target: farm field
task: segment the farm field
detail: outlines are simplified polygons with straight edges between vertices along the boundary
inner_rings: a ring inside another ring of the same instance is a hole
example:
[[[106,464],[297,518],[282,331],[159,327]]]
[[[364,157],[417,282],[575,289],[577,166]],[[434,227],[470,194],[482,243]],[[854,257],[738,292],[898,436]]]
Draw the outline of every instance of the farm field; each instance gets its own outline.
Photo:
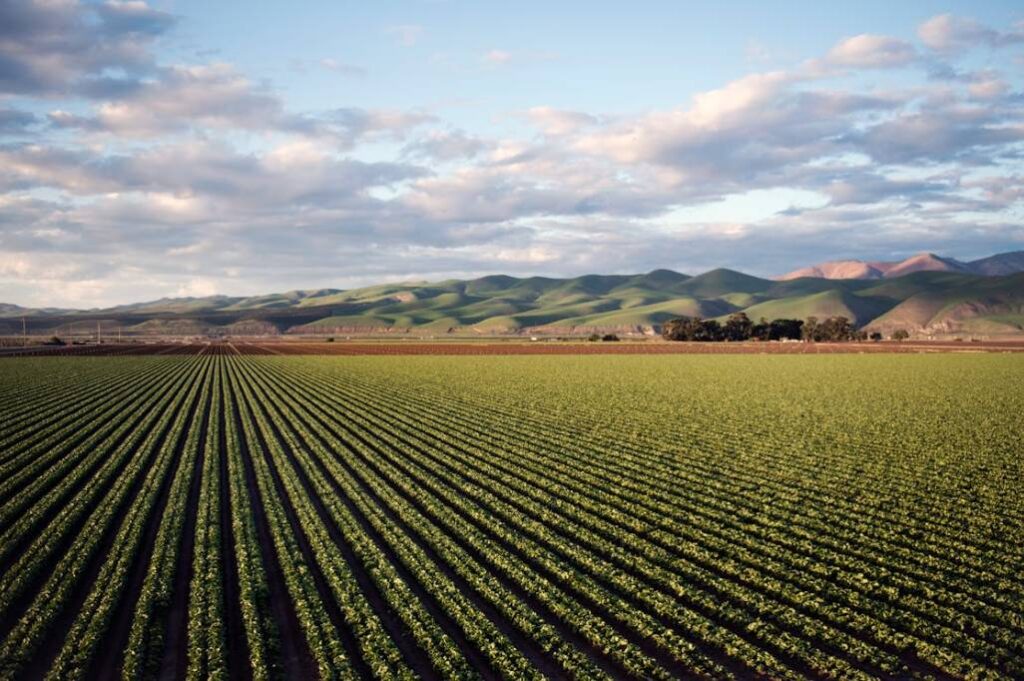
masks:
[[[224,354],[235,355],[390,355],[394,356],[417,355],[437,356],[458,355],[597,355],[760,354],[845,354],[1024,352],[1024,342],[1011,340],[959,341],[849,342],[668,342],[657,340],[615,342],[494,340],[427,341],[411,339],[378,341],[366,340],[336,342],[225,340],[183,342],[175,341],[141,343],[68,345],[64,346],[33,345],[0,349],[0,357],[57,356],[127,356]]]
[[[527,356],[312,356],[216,344],[180,347],[152,356],[14,357],[0,360],[0,678],[246,678],[482,678],[1024,679],[1024,355],[1016,353],[722,354]]]

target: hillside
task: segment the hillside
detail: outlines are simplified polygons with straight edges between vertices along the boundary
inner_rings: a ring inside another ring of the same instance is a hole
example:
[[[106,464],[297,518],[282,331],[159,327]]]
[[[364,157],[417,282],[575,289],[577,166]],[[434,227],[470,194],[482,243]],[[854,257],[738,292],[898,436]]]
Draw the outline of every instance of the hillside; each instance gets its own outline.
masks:
[[[798,269],[777,278],[781,281],[809,277],[839,280],[850,279],[872,279],[895,278],[922,271],[943,272],[955,272],[985,276],[1004,276],[1024,271],[1024,251],[1003,253],[972,261],[964,262],[951,258],[939,256],[932,253],[921,253],[899,261],[881,261],[841,260],[822,263]]]
[[[579,335],[605,331],[629,335],[655,334],[666,321],[683,315],[722,319],[740,310],[756,321],[761,319],[845,316],[864,328],[889,332],[901,327],[918,335],[951,334],[1024,335],[1024,273],[994,276],[928,268],[901,276],[866,279],[837,279],[806,277],[775,281],[719,268],[693,277],[664,269],[636,275],[588,275],[572,278],[489,276],[466,280],[394,283],[349,290],[317,289],[247,297],[174,298],[84,311],[28,309],[10,305],[0,306],[0,334],[19,335],[24,317],[30,334],[75,337],[94,337],[98,327],[105,336],[261,336],[283,334],[343,335],[384,334],[479,336],[514,334]],[[1014,258],[999,257],[982,263],[990,271],[1013,266]],[[904,269],[945,261],[921,257]]]
[[[933,281],[931,286],[916,285],[907,289],[909,295],[884,314],[871,321],[868,326],[883,332],[898,328],[941,334],[966,333],[992,334],[997,335],[1022,333],[1024,329],[1024,272],[1004,277],[978,278],[961,278],[955,281]]]

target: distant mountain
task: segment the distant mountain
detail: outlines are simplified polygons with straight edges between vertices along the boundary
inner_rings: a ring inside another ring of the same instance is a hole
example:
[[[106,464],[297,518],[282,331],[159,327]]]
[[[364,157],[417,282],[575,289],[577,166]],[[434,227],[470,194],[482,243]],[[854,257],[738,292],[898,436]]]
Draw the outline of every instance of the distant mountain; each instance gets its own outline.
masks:
[[[770,280],[719,268],[693,277],[664,269],[636,275],[587,275],[568,279],[495,275],[466,280],[393,283],[351,290],[321,289],[246,297],[171,298],[98,310],[32,310],[11,305],[0,306],[0,334],[20,334],[24,316],[31,334],[90,336],[100,327],[104,335],[219,335],[242,336],[288,334],[332,335],[389,334],[485,336],[503,334],[539,334],[562,335],[595,333],[652,334],[666,321],[683,315],[722,319],[741,310],[756,321],[760,319],[846,316],[861,327],[888,332],[902,327],[918,335],[1024,335],[1024,273],[987,276],[966,271],[974,267],[997,273],[1016,267],[1022,254],[1005,254],[966,264],[924,253],[899,263],[865,263],[882,274],[863,278],[804,277]],[[854,270],[817,266],[822,276]]]
[[[75,313],[75,310],[56,308],[26,308],[14,304],[0,303],[0,318],[5,317],[33,317],[39,315],[48,315],[71,314]]]
[[[987,276],[1004,276],[1024,271],[1024,251],[1016,251],[991,256],[974,261],[968,264],[972,272]]]
[[[826,262],[798,269],[779,277],[779,280],[788,280],[809,277],[831,279],[878,279],[884,276],[887,263],[875,262],[875,263],[856,260],[840,260]]]
[[[899,277],[919,271],[959,272],[988,276],[1003,276],[1024,271],[1024,250],[1000,254],[969,262],[963,262],[929,253],[918,254],[901,261],[875,261],[845,260],[831,261],[795,270],[778,278],[780,280],[787,280],[808,277],[832,279],[877,279]]]

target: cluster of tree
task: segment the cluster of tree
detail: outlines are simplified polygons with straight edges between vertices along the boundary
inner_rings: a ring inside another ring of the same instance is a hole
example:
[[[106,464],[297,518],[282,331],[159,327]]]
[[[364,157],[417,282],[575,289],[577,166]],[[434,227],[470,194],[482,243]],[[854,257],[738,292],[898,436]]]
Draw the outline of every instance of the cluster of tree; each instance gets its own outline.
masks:
[[[802,320],[778,319],[770,321],[762,318],[758,323],[752,322],[745,313],[739,312],[730,316],[724,324],[714,320],[707,320],[700,317],[683,317],[666,322],[662,328],[662,336],[668,340],[707,342],[727,341],[801,339]]]
[[[843,316],[830,317],[821,322],[815,317],[811,316],[807,318],[804,324],[802,338],[806,340],[818,342],[840,342],[862,340],[867,340],[866,332],[858,331],[851,321]]]
[[[848,318],[842,316],[830,317],[822,321],[810,316],[807,320],[779,319],[769,321],[763,318],[757,323],[752,322],[744,312],[731,314],[724,324],[714,320],[708,320],[697,317],[683,317],[666,322],[662,328],[662,335],[666,340],[703,342],[789,339],[822,342],[841,342],[867,339],[867,332],[859,331]]]
[[[593,333],[588,337],[588,341],[593,342],[616,342],[620,340],[616,334],[611,333],[602,335],[597,333]]]

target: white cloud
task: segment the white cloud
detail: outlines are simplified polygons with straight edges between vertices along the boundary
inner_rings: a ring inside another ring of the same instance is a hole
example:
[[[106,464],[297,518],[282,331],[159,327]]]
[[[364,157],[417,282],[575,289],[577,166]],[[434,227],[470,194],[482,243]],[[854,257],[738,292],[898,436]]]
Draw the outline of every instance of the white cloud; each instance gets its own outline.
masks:
[[[827,55],[828,61],[839,66],[865,68],[890,68],[907,65],[917,59],[917,52],[909,43],[892,37],[872,34],[862,34],[841,40]]]
[[[949,14],[942,14],[931,18],[920,25],[918,29],[918,35],[922,42],[930,48],[939,52],[952,53],[979,46],[1000,47],[1024,42],[1024,28],[1019,25],[1013,30],[1006,32],[995,30],[969,18],[959,17]]]
[[[203,297],[218,294],[219,282],[213,279],[204,277],[193,277],[179,287],[175,292],[175,297]]]
[[[177,66],[163,70],[158,80],[148,83],[132,97],[100,105],[95,119],[103,129],[121,134],[146,135],[200,125],[205,127],[264,129],[280,126],[285,115],[280,100],[264,89],[255,85],[226,63],[197,66]]]
[[[119,70],[125,83],[153,68],[153,59],[149,51],[154,41],[176,23],[176,17],[152,8],[143,2],[80,3],[74,0],[6,0],[0,4],[0,93],[45,96],[58,96],[76,92],[108,91],[112,83],[106,72]]]
[[[597,117],[581,112],[560,110],[547,106],[538,106],[530,109],[525,113],[528,120],[546,134],[558,136],[578,132],[583,128],[598,123]]]
[[[487,142],[458,130],[432,130],[406,144],[402,149],[404,157],[429,159],[440,162],[474,158],[491,145]]]
[[[0,89],[29,96],[14,109],[1,109],[0,178],[0,284],[22,300],[72,300],[92,295],[105,302],[168,295],[369,283],[412,274],[425,277],[497,271],[561,274],[728,265],[773,274],[803,260],[828,259],[840,241],[855,255],[891,248],[950,250],[969,242],[960,234],[969,219],[973,243],[1007,243],[1021,237],[1012,217],[1024,200],[1017,169],[1024,142],[1024,114],[1008,59],[971,71],[956,54],[970,45],[1009,45],[1017,35],[942,16],[922,26],[922,42],[945,55],[921,57],[912,45],[889,36],[859,35],[841,41],[825,54],[787,68],[748,74],[653,111],[631,103],[635,113],[572,110],[526,101],[504,116],[529,124],[526,133],[463,129],[431,110],[338,106],[330,110],[292,111],[283,92],[227,63],[157,65],[148,50],[174,19],[136,3],[82,6],[69,2],[58,31],[24,8],[48,12],[58,5],[19,2],[0,6],[0,43],[13,9],[28,12],[33,36],[59,36],[69,46],[28,46],[8,73],[0,46]],[[488,65],[517,65],[552,57],[542,52],[496,50],[481,56]],[[326,57],[303,65],[356,76],[358,67]],[[413,46],[424,32],[418,25],[387,29],[399,43]],[[108,47],[88,58],[76,34],[79,29]],[[896,89],[887,76],[865,70],[907,66]],[[797,202],[779,199],[782,194],[814,198]]]

